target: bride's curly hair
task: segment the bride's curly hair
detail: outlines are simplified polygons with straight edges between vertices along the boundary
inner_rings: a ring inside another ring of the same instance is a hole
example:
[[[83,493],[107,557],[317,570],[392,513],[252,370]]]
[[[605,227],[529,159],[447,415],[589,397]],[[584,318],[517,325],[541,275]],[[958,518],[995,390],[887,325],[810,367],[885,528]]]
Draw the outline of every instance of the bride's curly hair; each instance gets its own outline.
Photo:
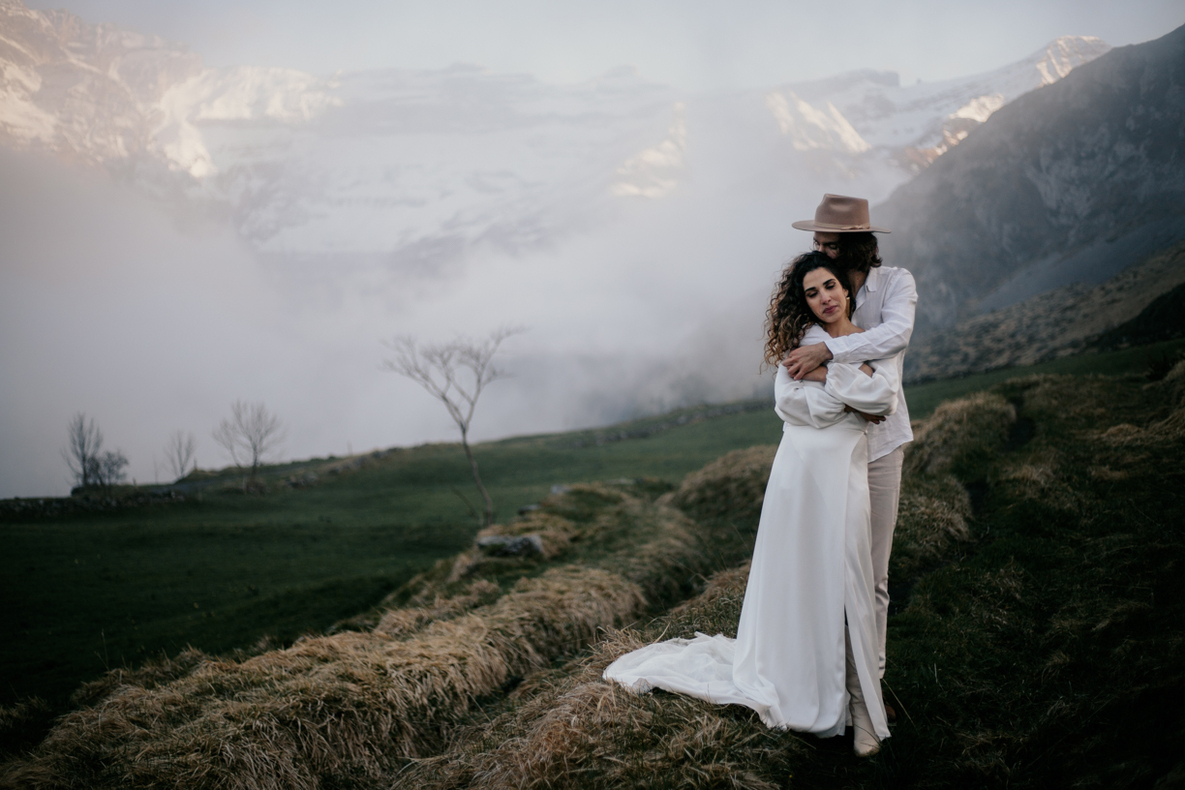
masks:
[[[794,259],[784,270],[770,301],[766,316],[766,337],[764,366],[776,366],[788,352],[799,345],[802,337],[811,324],[818,321],[808,304],[804,295],[803,280],[806,274],[818,268],[824,268],[834,275],[842,288],[850,294],[851,290],[846,273],[834,261],[821,252],[816,251],[803,254]],[[853,307],[853,300],[849,300],[847,311],[850,318]]]

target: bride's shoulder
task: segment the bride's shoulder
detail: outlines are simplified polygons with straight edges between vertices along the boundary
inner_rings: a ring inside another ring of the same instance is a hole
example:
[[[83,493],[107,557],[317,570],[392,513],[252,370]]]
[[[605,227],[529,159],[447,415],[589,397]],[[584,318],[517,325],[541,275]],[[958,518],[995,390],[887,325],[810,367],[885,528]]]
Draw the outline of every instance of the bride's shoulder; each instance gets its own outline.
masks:
[[[799,345],[804,346],[825,342],[829,337],[828,333],[818,323],[813,323],[807,329],[803,335]]]

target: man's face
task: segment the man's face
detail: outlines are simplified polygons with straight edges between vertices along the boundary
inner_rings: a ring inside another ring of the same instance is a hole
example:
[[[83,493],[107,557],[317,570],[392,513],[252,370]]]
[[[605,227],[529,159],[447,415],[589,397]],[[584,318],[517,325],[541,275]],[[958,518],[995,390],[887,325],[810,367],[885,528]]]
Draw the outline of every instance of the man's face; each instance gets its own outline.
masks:
[[[813,236],[814,249],[822,252],[833,260],[837,258],[839,254],[839,241],[840,235],[836,233],[820,232],[815,232]]]

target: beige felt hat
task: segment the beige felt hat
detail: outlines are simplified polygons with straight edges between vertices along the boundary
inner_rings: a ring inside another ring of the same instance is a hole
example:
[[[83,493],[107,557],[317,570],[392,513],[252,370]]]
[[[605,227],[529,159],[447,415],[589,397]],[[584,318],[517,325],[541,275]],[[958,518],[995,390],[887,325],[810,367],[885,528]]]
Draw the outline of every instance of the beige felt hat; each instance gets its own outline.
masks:
[[[869,232],[890,233],[890,229],[870,226],[869,205],[867,199],[829,194],[825,194],[815,213],[814,220],[794,221],[791,226],[801,230],[834,233]]]

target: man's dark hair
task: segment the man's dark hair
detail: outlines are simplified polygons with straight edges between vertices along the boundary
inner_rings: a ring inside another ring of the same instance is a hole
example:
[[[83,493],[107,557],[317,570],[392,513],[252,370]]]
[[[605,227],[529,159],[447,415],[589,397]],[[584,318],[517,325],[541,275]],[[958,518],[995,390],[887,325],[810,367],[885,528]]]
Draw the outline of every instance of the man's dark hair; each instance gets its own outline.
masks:
[[[878,253],[878,245],[875,235],[871,232],[845,233],[838,234],[839,249],[837,263],[847,271],[853,271],[867,274],[871,268],[882,266],[883,262]]]

